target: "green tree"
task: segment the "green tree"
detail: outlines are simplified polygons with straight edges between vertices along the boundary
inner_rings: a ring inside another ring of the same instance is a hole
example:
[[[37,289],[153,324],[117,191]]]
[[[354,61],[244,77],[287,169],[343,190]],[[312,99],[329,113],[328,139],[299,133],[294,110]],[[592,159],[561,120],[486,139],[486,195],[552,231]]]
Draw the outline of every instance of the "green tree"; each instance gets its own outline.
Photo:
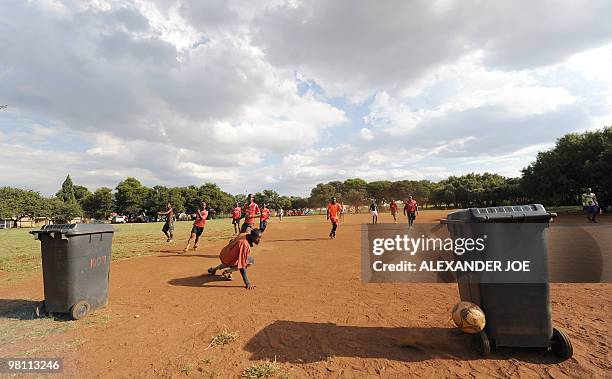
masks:
[[[89,189],[83,186],[79,185],[75,185],[73,186],[73,190],[75,197],[76,201],[80,203],[81,204],[83,199],[92,194],[89,190]]]
[[[141,214],[145,208],[145,201],[149,192],[149,189],[143,186],[136,178],[129,177],[118,184],[116,190],[114,198],[116,211],[125,215],[132,216]]]
[[[566,135],[559,139],[553,149],[538,154],[536,160],[523,170],[523,177],[521,183],[522,192],[532,201],[545,202],[559,205],[566,204],[580,204],[580,194],[588,187],[592,188],[598,196],[600,203],[605,204],[610,204],[612,200],[612,148],[612,127],[605,127],[602,129],[578,134],[574,133]]]
[[[184,200],[184,210],[187,214],[191,214],[195,213],[199,206],[202,200],[201,200],[198,187],[193,185],[181,188],[181,194]]]
[[[47,199],[47,206],[51,213],[51,217],[55,223],[62,224],[66,223],[70,223],[75,217],[81,216],[83,212],[81,208],[77,202],[65,202],[59,197]]]
[[[24,218],[28,217],[32,218],[46,216],[51,216],[47,210],[44,198],[42,198],[38,192],[9,187],[2,187],[0,190],[0,218],[11,219],[17,226],[17,222]]]
[[[68,174],[66,178],[62,184],[62,188],[56,193],[56,197],[62,200],[63,202],[73,204],[77,202],[74,189],[73,182]]]
[[[91,217],[100,220],[105,220],[109,218],[113,211],[114,206],[113,201],[112,188],[102,187],[97,189],[94,193],[86,197],[83,202],[83,210]]]
[[[200,187],[198,193],[201,199],[206,202],[209,207],[214,209],[219,212],[228,211],[233,208],[234,200],[233,196],[221,190],[216,184],[212,183],[207,183]]]
[[[300,209],[307,208],[309,205],[309,199],[295,196],[291,196],[290,199],[291,204],[289,208],[292,209]]]
[[[333,185],[320,183],[316,185],[316,187],[311,190],[311,194],[309,200],[310,206],[316,208],[322,207],[326,205],[330,201],[332,197],[337,196],[336,189]]]
[[[76,197],[73,182],[68,174],[66,178],[62,184],[62,188],[56,193],[56,199],[50,199],[47,206],[51,213],[54,222],[59,223],[68,223],[76,217],[82,216],[83,211]]]
[[[378,203],[385,202],[389,203],[392,197],[391,191],[391,187],[392,183],[389,181],[373,181],[366,184],[367,197],[371,198],[376,199]]]
[[[347,203],[352,206],[356,209],[360,206],[368,203],[367,198],[367,183],[365,180],[358,178],[344,180],[343,187],[342,201]]]
[[[241,206],[242,205],[247,201],[247,195],[243,194],[238,194],[234,196],[234,202],[238,202]]]
[[[275,209],[279,209],[281,208],[285,210],[290,209],[292,204],[291,198],[286,196],[280,196],[277,201],[275,205]]]

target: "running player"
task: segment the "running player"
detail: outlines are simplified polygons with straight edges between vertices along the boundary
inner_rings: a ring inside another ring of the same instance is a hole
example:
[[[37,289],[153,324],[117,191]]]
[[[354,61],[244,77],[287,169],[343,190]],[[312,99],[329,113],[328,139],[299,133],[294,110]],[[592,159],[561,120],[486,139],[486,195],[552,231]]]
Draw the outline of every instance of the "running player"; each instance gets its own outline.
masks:
[[[341,210],[340,211],[340,221],[343,222],[345,221],[345,216],[347,208],[346,207],[344,204],[340,203]]]
[[[396,200],[391,200],[390,208],[391,214],[394,220],[394,223],[397,223],[396,215],[398,208],[397,203],[394,201]]]
[[[409,198],[405,203],[404,209],[403,212],[406,217],[407,214],[408,218],[409,226],[410,228],[413,224],[415,220],[418,213],[418,206],[416,200],[414,200],[412,196],[409,196]]]
[[[327,207],[327,220],[330,220],[332,224],[332,228],[329,237],[333,239],[336,237],[336,231],[339,222],[338,217],[342,208],[341,205],[336,202],[336,198],[334,196],[331,201]]]
[[[166,217],[166,220],[162,229],[162,232],[167,236],[167,242],[173,242],[174,220],[174,211],[172,206],[169,201],[167,204],[167,212],[159,212],[156,214],[161,215]]]
[[[279,222],[282,222],[284,214],[284,212],[283,208],[280,208],[278,212]]]
[[[206,202],[202,201],[200,207],[196,211],[196,218],[193,224],[190,236],[187,242],[187,245],[183,251],[187,252],[189,248],[191,240],[195,238],[193,249],[196,250],[198,246],[199,239],[203,232],[205,227],[206,219],[208,216],[208,212],[206,209]]]
[[[588,188],[586,192],[582,196],[583,209],[584,209],[587,215],[587,218],[589,222],[597,223],[596,218],[599,209],[596,197],[591,188]]]
[[[240,220],[242,216],[242,211],[240,207],[238,201],[237,203],[236,201],[235,206],[232,210],[232,222],[234,229],[235,234],[238,234],[240,230]]]
[[[267,226],[268,221],[270,217],[270,211],[267,207],[265,203],[262,204],[262,205],[260,221],[260,229],[262,234],[265,230]]]
[[[371,213],[372,217],[372,222],[373,224],[377,224],[378,218],[378,208],[375,199],[372,199],[371,205],[370,205],[369,209]]]
[[[245,220],[241,228],[240,233],[249,233],[251,229],[255,229],[254,224],[255,226],[255,218],[259,218],[261,216],[259,207],[254,201],[254,196],[251,194],[249,194],[246,202],[243,208],[243,213]]]
[[[231,279],[232,271],[239,270],[242,276],[246,289],[249,290],[255,289],[256,286],[251,284],[247,275],[247,268],[255,262],[251,254],[251,247],[260,243],[261,239],[261,231],[257,229],[253,229],[247,234],[241,234],[237,236],[226,245],[221,251],[219,257],[222,263],[217,266],[209,268],[208,271],[209,275],[216,275],[217,270],[226,269],[222,274],[224,278]]]

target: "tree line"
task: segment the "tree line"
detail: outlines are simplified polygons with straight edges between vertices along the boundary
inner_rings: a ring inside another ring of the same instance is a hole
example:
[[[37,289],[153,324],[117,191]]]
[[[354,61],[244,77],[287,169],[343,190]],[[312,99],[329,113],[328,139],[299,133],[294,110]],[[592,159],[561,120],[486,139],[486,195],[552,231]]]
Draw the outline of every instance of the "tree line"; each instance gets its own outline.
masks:
[[[355,207],[368,204],[369,198],[388,203],[392,200],[404,200],[411,195],[421,204],[426,206],[462,208],[534,203],[541,203],[551,206],[580,204],[581,194],[589,187],[597,194],[600,205],[605,207],[612,205],[612,127],[606,127],[599,130],[568,134],[557,140],[555,147],[550,150],[539,153],[535,161],[522,170],[521,177],[509,178],[493,173],[476,174],[472,173],[460,176],[452,176],[436,183],[426,180],[378,181],[368,182],[358,178],[318,184],[311,192],[310,203],[314,206],[320,206],[333,196],[343,202]]]
[[[596,193],[601,204],[610,205],[612,201],[612,128],[606,127],[600,130],[568,134],[559,139],[553,149],[539,153],[535,161],[522,170],[522,177],[510,178],[491,173],[453,176],[438,182],[426,180],[374,181],[370,182],[357,178],[318,184],[311,190],[309,197],[283,196],[270,189],[255,193],[255,201],[260,204],[265,202],[272,209],[296,209],[324,207],[332,197],[354,208],[368,204],[371,199],[376,199],[379,204],[405,199],[411,195],[423,206],[464,208],[538,202],[548,205],[565,205],[580,204],[580,195],[588,186]],[[84,186],[73,184],[69,175],[54,197],[45,197],[34,191],[8,187],[0,187],[0,218],[18,220],[27,217],[48,217],[57,222],[65,222],[79,216],[106,220],[113,212],[131,217],[153,215],[165,209],[165,205],[170,201],[178,212],[194,213],[201,201],[206,201],[209,207],[220,213],[229,211],[236,202],[243,204],[247,194],[233,195],[223,191],[214,182],[199,186],[175,187],[155,186],[151,188],[144,186],[136,178],[127,178],[119,183],[114,190],[104,186],[92,192]]]

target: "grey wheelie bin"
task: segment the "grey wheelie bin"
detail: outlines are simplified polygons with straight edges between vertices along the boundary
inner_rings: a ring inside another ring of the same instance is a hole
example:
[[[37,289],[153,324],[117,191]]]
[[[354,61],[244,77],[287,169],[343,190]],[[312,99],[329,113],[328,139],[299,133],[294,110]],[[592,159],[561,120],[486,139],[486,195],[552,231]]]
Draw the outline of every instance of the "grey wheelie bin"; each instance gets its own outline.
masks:
[[[556,214],[547,212],[541,204],[464,209],[450,213],[442,223],[446,224],[452,238],[472,238],[485,235],[488,239],[482,256],[487,260],[509,260],[527,251],[534,264],[539,266],[536,280],[520,278],[516,280],[508,280],[509,276],[503,273],[486,274],[472,273],[456,274],[461,300],[471,302],[480,306],[486,317],[486,329],[474,336],[475,347],[480,354],[487,355],[496,347],[550,348],[553,353],[565,359],[571,358],[573,352],[572,345],[566,334],[552,326],[550,297],[548,279],[548,256],[545,230]],[[470,258],[455,255],[453,259],[462,260]]]
[[[73,319],[81,319],[92,310],[106,305],[108,300],[109,271],[111,258],[112,240],[114,230],[111,225],[99,224],[59,224],[55,225],[46,225],[40,230],[29,232],[41,241],[42,262],[45,300],[36,313],[70,313]]]

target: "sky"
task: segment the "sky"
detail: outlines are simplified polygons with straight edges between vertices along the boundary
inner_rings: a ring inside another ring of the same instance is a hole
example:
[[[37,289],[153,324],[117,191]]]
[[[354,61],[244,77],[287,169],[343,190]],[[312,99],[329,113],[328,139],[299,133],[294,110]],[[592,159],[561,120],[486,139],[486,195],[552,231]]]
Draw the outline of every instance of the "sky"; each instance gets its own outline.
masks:
[[[357,177],[369,180],[440,180],[452,175],[489,171],[513,177],[564,134],[591,130],[612,124],[612,1],[365,1],[343,0],[326,1],[72,0],[3,0],[0,18],[0,105],[8,105],[0,111],[0,185],[32,189],[49,196],[57,191],[66,175],[92,190],[104,186],[113,187],[130,175],[146,185],[180,186],[213,182],[229,193],[247,193],[270,189],[286,195],[306,195],[318,183]]]

